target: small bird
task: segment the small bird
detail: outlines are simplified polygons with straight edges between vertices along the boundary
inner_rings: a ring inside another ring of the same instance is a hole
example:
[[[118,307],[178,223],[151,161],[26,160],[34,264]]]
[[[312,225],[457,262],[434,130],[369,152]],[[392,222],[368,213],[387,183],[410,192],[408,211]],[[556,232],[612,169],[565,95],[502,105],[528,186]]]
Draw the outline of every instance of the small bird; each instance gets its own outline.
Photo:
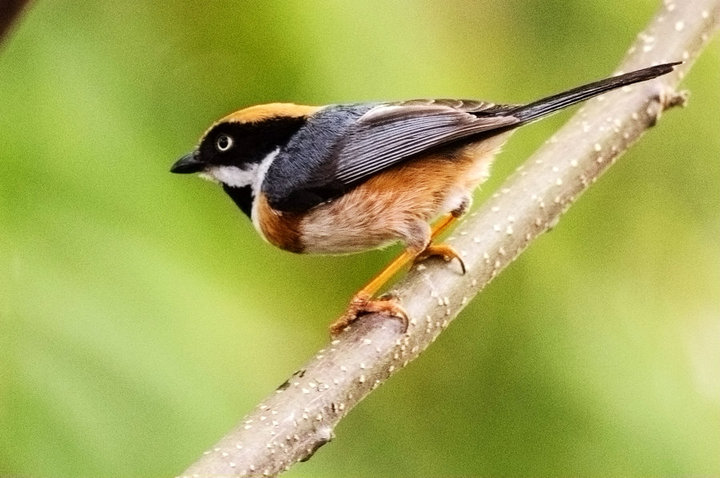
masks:
[[[658,65],[598,81],[526,104],[498,104],[474,100],[435,99],[308,106],[285,103],[264,104],[241,109],[219,120],[206,131],[195,150],[175,161],[171,173],[196,173],[219,184],[251,221],[259,234],[272,245],[297,253],[342,254],[378,248],[401,240],[406,249],[353,297],[346,312],[330,326],[332,335],[337,335],[362,314],[378,312],[401,318],[407,327],[407,313],[393,297],[373,298],[383,285],[406,264],[434,256],[457,260],[465,271],[461,257],[450,245],[432,242],[470,207],[473,190],[488,177],[492,158],[516,128],[612,89],[655,78],[672,71],[679,62]]]

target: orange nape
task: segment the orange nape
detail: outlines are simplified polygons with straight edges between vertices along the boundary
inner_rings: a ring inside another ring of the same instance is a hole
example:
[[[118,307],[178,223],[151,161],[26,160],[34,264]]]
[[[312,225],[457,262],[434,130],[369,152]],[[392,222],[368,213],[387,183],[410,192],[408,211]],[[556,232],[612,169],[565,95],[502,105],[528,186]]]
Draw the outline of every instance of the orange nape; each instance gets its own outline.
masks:
[[[457,220],[457,216],[448,213],[440,219],[432,226],[430,242],[426,248],[419,252],[407,249],[392,261],[353,296],[345,313],[330,325],[331,336],[337,336],[348,326],[364,314],[379,313],[398,318],[403,320],[405,331],[409,321],[406,311],[394,298],[371,299],[389,280],[410,262],[416,263],[433,256],[441,256],[446,262],[457,259],[461,266],[464,275],[466,269],[463,260],[454,248],[447,244],[432,244],[434,239],[445,231]]]

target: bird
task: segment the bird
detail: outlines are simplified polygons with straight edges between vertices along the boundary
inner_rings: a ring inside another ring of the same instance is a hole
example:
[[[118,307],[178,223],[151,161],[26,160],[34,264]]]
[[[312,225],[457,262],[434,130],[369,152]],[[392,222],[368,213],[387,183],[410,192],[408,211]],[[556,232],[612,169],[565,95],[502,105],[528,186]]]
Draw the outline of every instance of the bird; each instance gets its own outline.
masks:
[[[477,100],[451,99],[417,99],[401,101],[349,103],[312,106],[289,103],[261,104],[240,109],[213,123],[202,136],[196,148],[173,163],[171,173],[194,173],[219,184],[241,211],[249,217],[260,236],[270,244],[294,253],[341,254],[360,252],[401,242],[405,250],[352,297],[345,312],[329,326],[332,337],[338,335],[365,313],[380,313],[401,319],[406,331],[409,317],[395,296],[374,296],[405,266],[437,255],[448,261],[456,259],[465,273],[463,259],[453,247],[436,239],[470,208],[473,191],[489,176],[491,161],[515,129],[577,103],[620,87],[646,81],[671,72],[681,61],[652,66],[596,81],[527,104],[500,104]]]

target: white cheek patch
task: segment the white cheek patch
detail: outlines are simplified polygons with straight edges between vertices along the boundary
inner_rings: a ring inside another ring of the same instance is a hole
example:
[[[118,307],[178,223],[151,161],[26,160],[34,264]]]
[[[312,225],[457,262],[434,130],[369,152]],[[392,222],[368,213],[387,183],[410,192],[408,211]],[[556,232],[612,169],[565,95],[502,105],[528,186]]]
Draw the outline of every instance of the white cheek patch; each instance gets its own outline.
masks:
[[[261,186],[265,178],[265,176],[272,162],[279,152],[281,148],[277,148],[267,155],[260,163],[256,170],[255,169],[256,176],[253,182],[253,193],[257,196],[261,190]]]
[[[256,178],[257,165],[250,165],[249,169],[244,169],[234,166],[213,166],[207,169],[201,176],[201,177],[222,183],[231,187],[244,187],[252,185]]]
[[[258,197],[261,191],[262,184],[265,178],[267,172],[272,162],[279,152],[281,148],[277,148],[267,155],[260,163],[256,170],[256,176],[252,185],[252,189],[254,197]],[[251,212],[251,219],[255,228],[266,241],[267,239],[260,224],[258,216],[258,201],[253,201],[253,204]]]

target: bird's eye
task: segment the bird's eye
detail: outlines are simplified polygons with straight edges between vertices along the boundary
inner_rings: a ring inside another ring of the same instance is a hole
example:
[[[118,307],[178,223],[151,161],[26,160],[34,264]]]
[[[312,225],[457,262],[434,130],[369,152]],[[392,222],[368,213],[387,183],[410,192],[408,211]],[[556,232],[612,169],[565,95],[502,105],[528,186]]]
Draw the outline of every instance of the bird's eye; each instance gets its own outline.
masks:
[[[220,152],[224,152],[228,150],[232,147],[233,143],[233,139],[227,135],[220,135],[216,141],[216,147]]]

